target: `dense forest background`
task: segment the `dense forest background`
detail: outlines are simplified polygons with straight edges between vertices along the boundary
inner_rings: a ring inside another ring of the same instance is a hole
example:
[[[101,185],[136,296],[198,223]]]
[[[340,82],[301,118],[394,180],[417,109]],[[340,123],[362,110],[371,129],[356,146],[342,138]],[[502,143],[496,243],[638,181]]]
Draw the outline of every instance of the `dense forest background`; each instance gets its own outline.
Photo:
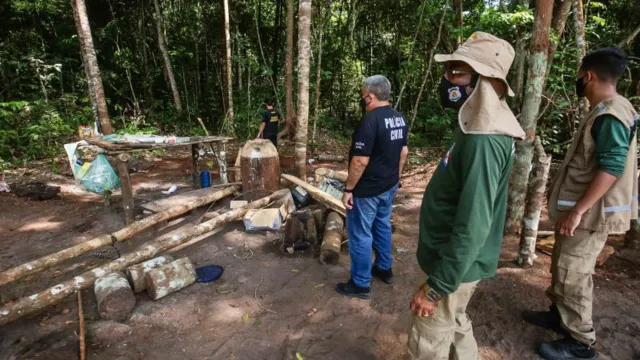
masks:
[[[85,0],[112,127],[119,133],[203,134],[196,118],[201,118],[213,133],[226,132],[244,140],[256,135],[265,98],[275,99],[284,113],[287,89],[297,102],[297,46],[293,46],[293,82],[287,87],[287,9],[291,7],[294,20],[292,39],[298,39],[298,0],[233,0],[228,2],[231,55],[231,92],[233,103],[229,101],[223,0]],[[327,0],[312,2],[309,139],[313,137],[313,122],[317,115],[318,130],[346,140],[360,117],[359,90],[363,77],[384,73],[392,82],[394,105],[411,121],[411,145],[439,146],[451,136],[454,115],[439,106],[436,90],[443,69],[431,60],[434,53],[451,52],[471,33],[480,29],[508,40],[518,52],[509,81],[519,94],[511,103],[518,115],[524,95],[526,60],[534,22],[535,1],[445,0]],[[93,124],[94,118],[71,0],[9,0],[0,2],[0,161],[4,166],[21,161],[57,155],[76,132],[79,124]],[[640,106],[640,35],[640,2],[636,0],[564,0],[572,4],[554,1],[554,30],[558,12],[567,11],[561,33],[552,31],[552,63],[544,89],[537,130],[547,151],[559,154],[571,136],[578,118],[574,84],[581,51],[620,44],[631,58],[629,75],[620,83],[620,91]],[[159,22],[172,67],[179,102],[175,97],[164,64],[157,31]],[[580,25],[584,25],[585,43],[580,41]],[[318,87],[320,96],[317,106],[315,100]]]

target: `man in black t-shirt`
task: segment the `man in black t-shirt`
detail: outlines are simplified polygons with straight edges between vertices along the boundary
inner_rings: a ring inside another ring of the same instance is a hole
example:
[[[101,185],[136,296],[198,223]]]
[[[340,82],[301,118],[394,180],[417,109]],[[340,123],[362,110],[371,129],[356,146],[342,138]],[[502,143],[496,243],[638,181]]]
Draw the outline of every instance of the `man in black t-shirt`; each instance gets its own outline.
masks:
[[[280,113],[274,108],[272,101],[266,99],[265,104],[267,111],[264,113],[262,122],[259,128],[259,132],[255,139],[261,138],[270,140],[277,149],[277,142],[278,126],[279,122],[282,117]]]
[[[346,217],[351,261],[351,279],[346,283],[337,284],[336,290],[343,295],[366,299],[370,298],[370,282],[372,275],[389,284],[393,281],[392,267],[393,259],[391,255],[392,245],[390,219],[394,197],[399,185],[400,176],[408,154],[407,140],[408,134],[407,125],[402,115],[393,109],[389,104],[390,90],[390,81],[380,74],[365,79],[362,88],[361,105],[365,113],[352,137],[352,142],[349,155],[349,172],[342,201],[347,209]],[[372,265],[372,247],[375,254],[375,261]]]

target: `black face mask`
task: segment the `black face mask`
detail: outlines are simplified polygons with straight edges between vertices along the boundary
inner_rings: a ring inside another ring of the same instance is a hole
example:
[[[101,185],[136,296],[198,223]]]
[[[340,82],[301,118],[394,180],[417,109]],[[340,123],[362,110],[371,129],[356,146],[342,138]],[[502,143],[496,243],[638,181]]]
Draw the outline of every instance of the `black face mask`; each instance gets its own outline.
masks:
[[[584,81],[584,76],[577,79],[576,80],[575,85],[576,91],[576,95],[580,98],[585,97],[586,84]]]
[[[443,76],[439,85],[440,101],[442,106],[446,108],[451,108],[457,110],[459,110],[464,102],[469,98],[469,96],[466,91],[467,86],[475,87],[478,78],[474,75],[471,82],[466,85],[456,85],[452,83],[447,79]]]
[[[363,116],[365,114],[367,110],[366,110],[368,103],[366,102],[366,98],[370,96],[368,95],[366,96],[361,98],[360,101],[360,105]]]

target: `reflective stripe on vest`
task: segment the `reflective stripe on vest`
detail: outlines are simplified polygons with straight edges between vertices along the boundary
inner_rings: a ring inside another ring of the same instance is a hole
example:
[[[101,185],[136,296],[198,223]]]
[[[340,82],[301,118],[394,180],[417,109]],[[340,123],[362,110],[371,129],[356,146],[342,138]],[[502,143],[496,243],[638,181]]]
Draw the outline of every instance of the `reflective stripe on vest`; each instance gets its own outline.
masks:
[[[604,212],[607,213],[617,212],[630,211],[631,209],[631,204],[626,204],[628,205],[624,205],[614,206],[604,207]],[[572,207],[576,205],[576,201],[572,201],[558,200],[557,203],[558,206],[563,206]]]

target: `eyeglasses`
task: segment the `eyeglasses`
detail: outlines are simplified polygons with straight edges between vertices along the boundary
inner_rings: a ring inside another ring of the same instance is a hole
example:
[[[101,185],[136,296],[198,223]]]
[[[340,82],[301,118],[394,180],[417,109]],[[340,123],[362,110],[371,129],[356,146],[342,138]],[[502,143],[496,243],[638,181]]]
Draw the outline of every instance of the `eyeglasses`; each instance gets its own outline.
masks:
[[[447,69],[446,71],[449,76],[462,75],[477,75],[477,73],[472,71],[459,70],[451,69]]]

